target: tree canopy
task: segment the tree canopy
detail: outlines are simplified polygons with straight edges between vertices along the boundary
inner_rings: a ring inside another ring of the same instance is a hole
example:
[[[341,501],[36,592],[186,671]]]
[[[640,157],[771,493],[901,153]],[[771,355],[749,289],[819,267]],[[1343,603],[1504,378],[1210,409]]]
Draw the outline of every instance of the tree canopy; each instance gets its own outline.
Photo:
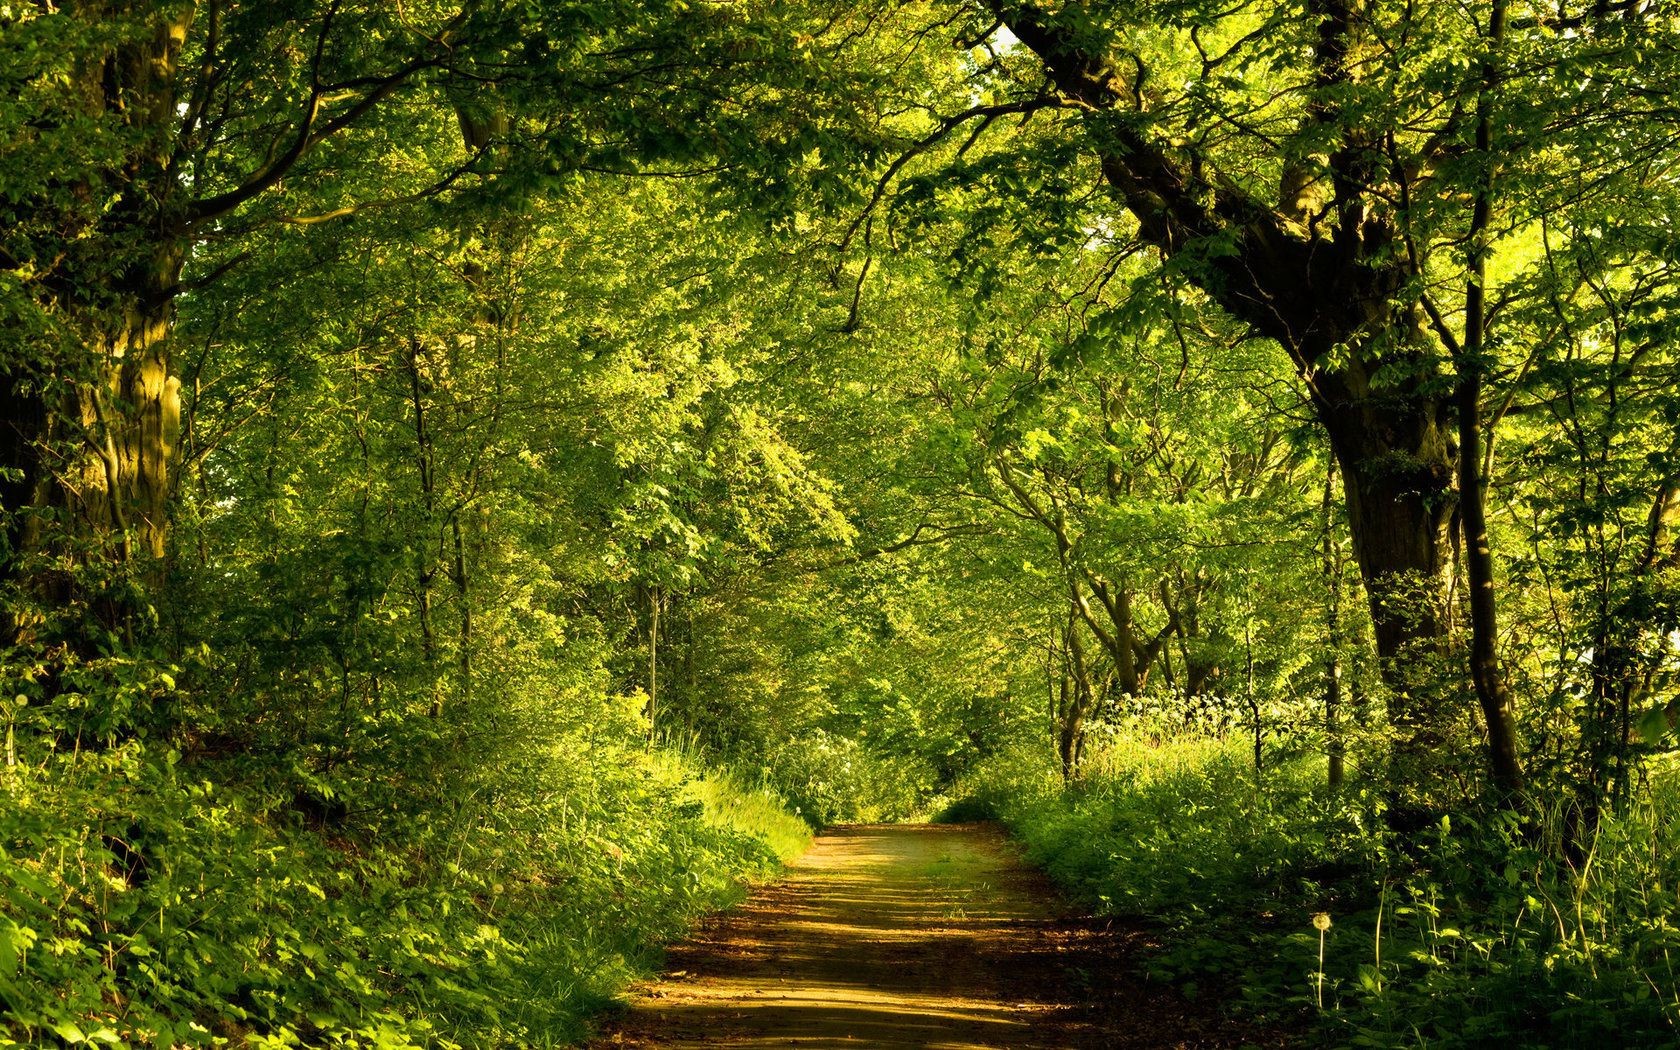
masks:
[[[1534,1031],[1558,1045],[1595,1037],[1606,1014],[1656,1045],[1680,1020],[1671,949],[1680,630],[1680,183],[1680,21],[1668,0],[1018,3],[1013,0],[657,2],[112,1],[0,5],[0,780],[0,1045],[541,1045],[565,1043],[653,946],[832,821],[921,818],[951,806],[1005,817],[1056,875],[1110,907],[1166,915],[1190,880],[1225,872],[1218,894],[1268,882],[1382,923],[1403,884],[1432,958],[1348,970],[1341,1023],[1374,1045],[1404,1045],[1407,1007],[1540,979],[1583,1009]],[[1305,1001],[1256,993],[1255,1011],[1304,1018]],[[1444,949],[1438,912],[1449,899],[1466,934]],[[1476,1040],[1443,1013],[1428,1038]],[[1550,910],[1556,930],[1519,934],[1524,917]]]

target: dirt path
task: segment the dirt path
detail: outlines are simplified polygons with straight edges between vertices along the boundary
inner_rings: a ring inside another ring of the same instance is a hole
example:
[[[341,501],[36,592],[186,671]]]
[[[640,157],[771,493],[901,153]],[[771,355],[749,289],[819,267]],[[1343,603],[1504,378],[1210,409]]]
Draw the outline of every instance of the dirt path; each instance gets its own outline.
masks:
[[[1126,958],[1138,949],[1141,935],[1067,917],[1048,881],[1021,864],[1002,835],[988,826],[844,826],[822,836],[781,882],[763,888],[739,908],[717,918],[669,954],[667,976],[641,989],[628,1011],[593,1044],[599,1047],[874,1047],[889,1048],[1230,1047],[1278,1044],[1276,1039],[1233,1031],[1164,989],[1146,986],[1132,975]]]

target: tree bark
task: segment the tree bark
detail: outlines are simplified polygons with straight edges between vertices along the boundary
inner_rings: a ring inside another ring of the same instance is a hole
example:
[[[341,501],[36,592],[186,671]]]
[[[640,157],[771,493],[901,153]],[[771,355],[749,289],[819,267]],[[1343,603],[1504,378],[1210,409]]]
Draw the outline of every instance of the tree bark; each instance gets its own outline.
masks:
[[[1445,406],[1414,402],[1405,410],[1325,403],[1319,414],[1328,421],[1332,447],[1343,475],[1350,536],[1370,607],[1380,673],[1390,689],[1389,715],[1398,733],[1397,756],[1403,761],[1427,764],[1441,746],[1442,699],[1432,679],[1440,669],[1431,665],[1445,654],[1447,644],[1446,605],[1452,582],[1453,564],[1450,532],[1454,505],[1452,452],[1449,444]]]
[[[49,607],[86,599],[100,627],[126,634],[143,606],[133,585],[155,583],[162,577],[180,422],[180,383],[171,370],[169,335],[186,246],[175,221],[180,195],[169,171],[177,60],[193,15],[192,4],[179,5],[168,18],[151,14],[149,5],[107,4],[79,16],[112,20],[145,16],[146,30],[84,57],[78,64],[71,104],[79,115],[134,143],[116,166],[67,175],[75,181],[65,198],[78,203],[53,212],[63,258],[38,284],[37,296],[58,330],[5,359],[0,386],[0,500],[4,501],[6,546],[0,553],[0,575]],[[103,564],[113,569],[110,579],[92,583],[78,568]],[[27,615],[6,626],[14,640],[34,635]],[[111,204],[93,218],[78,210],[79,202],[109,200]],[[61,633],[74,645],[89,625],[65,625]]]
[[[1333,464],[1326,472],[1322,508],[1324,528],[1323,543],[1323,573],[1326,589],[1325,721],[1327,765],[1327,785],[1332,791],[1341,788],[1345,778],[1345,743],[1342,733],[1342,689],[1341,568],[1335,547],[1334,516],[1334,485],[1335,471]]]
[[[1493,561],[1486,523],[1486,487],[1482,472],[1481,398],[1487,316],[1486,308],[1487,258],[1490,248],[1495,166],[1492,139],[1491,94],[1498,88],[1497,68],[1491,56],[1482,63],[1482,88],[1477,101],[1476,150],[1488,167],[1475,193],[1470,236],[1462,350],[1457,356],[1458,382],[1460,519],[1464,541],[1471,624],[1469,661],[1472,681],[1484,718],[1493,785],[1509,803],[1523,788],[1523,773],[1518,751],[1513,699],[1497,653],[1497,608]],[[1505,35],[1506,0],[1493,0],[1488,31],[1490,46],[1497,47]]]
[[[1061,714],[1058,743],[1064,781],[1071,781],[1077,776],[1083,752],[1084,723],[1096,700],[1096,692],[1076,617],[1071,617],[1064,637],[1068,658],[1068,671],[1072,689],[1067,695]]]

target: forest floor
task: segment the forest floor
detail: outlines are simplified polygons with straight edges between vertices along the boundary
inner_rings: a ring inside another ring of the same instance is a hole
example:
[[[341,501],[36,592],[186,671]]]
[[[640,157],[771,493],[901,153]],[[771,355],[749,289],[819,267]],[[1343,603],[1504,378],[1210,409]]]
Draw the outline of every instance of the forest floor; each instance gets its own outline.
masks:
[[[708,920],[690,939],[670,949],[665,976],[637,988],[627,1011],[607,1025],[596,1047],[915,1047],[954,1050],[987,1047],[1223,1048],[1288,1045],[1277,1033],[1239,1029],[1204,1003],[1194,1003],[1139,976],[1135,958],[1150,942],[1144,930],[1078,917],[1062,901],[1046,878],[1023,863],[999,829],[985,825],[840,826],[822,835],[781,881],[758,889],[741,907]]]

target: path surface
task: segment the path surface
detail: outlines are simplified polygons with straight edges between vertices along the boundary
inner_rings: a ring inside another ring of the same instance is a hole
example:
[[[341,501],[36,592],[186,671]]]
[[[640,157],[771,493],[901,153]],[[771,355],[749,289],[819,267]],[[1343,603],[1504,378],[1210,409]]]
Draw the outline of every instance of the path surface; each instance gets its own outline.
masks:
[[[912,826],[845,826],[821,836],[780,882],[760,889],[741,907],[716,918],[669,954],[667,976],[642,988],[626,1013],[593,1045],[674,1048],[825,1047],[936,1048],[1182,1047],[1213,1048],[1280,1044],[1273,1038],[1232,1031],[1171,993],[1133,977],[1128,958],[1140,948],[1141,934],[1067,917],[1048,881],[1022,864],[999,831],[978,825]]]

